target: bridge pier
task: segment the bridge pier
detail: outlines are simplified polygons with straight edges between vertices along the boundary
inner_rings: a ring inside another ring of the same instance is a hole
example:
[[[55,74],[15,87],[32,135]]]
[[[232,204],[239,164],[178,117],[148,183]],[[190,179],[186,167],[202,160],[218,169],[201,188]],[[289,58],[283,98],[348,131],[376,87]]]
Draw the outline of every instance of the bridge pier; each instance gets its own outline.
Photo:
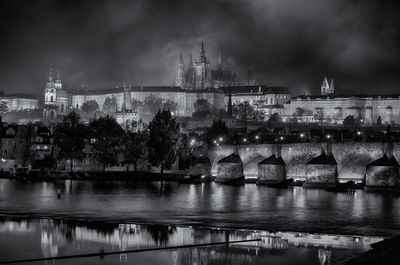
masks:
[[[284,161],[281,156],[281,147],[279,144],[276,148],[276,153],[272,155],[258,163],[258,176],[256,184],[259,185],[273,185],[281,182],[286,180],[286,165]]]
[[[226,184],[243,184],[241,183],[242,181],[244,185],[243,164],[243,163],[239,155],[235,152],[230,155],[218,161],[218,167],[217,174],[215,182],[217,183]]]
[[[325,189],[333,187],[338,184],[338,176],[337,163],[332,153],[332,144],[329,142],[327,145],[327,153],[322,149],[320,155],[312,159],[306,163],[306,178],[305,182],[303,186],[305,188],[318,188]]]
[[[366,177],[365,182],[365,190],[368,191],[397,190],[400,188],[400,175],[399,170],[400,166],[396,159],[393,155],[393,143],[385,143],[383,147],[383,156],[378,159],[373,161],[367,165]]]

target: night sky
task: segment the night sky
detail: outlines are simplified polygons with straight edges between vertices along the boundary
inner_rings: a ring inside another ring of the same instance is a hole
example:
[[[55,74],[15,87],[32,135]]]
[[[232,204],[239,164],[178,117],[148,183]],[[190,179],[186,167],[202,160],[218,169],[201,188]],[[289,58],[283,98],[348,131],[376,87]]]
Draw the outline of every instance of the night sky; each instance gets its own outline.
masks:
[[[338,94],[362,93],[375,94],[400,93],[400,15],[399,1],[345,0],[258,0],[246,1],[198,0],[164,1],[160,0],[126,1],[38,1],[0,0],[0,89],[8,93],[31,93],[42,98],[49,68],[60,69],[65,87],[71,89],[84,85],[90,88],[108,87],[130,82],[135,85],[174,85],[177,60],[181,49],[187,62],[190,51],[197,58],[201,39],[205,42],[206,54],[212,66],[216,66],[218,50],[222,51],[224,67],[242,73],[251,71],[259,83],[280,86],[288,86],[293,94],[318,93],[323,76],[334,77]]]

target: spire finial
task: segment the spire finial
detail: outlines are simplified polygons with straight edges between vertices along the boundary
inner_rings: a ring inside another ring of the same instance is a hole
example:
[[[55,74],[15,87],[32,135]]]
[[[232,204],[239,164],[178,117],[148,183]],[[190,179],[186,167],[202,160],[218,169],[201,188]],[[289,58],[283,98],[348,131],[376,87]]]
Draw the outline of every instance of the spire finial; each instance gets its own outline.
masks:
[[[219,49],[218,59],[218,63],[220,67],[222,64],[222,60],[221,49]]]
[[[182,49],[180,52],[179,60],[179,64],[183,64],[183,60]]]
[[[60,71],[58,69],[57,74],[57,80],[60,80]]]
[[[205,57],[205,54],[204,43],[202,39],[201,46],[200,57]]]
[[[49,73],[49,78],[48,79],[49,81],[53,81],[53,70],[54,69],[50,68]]]

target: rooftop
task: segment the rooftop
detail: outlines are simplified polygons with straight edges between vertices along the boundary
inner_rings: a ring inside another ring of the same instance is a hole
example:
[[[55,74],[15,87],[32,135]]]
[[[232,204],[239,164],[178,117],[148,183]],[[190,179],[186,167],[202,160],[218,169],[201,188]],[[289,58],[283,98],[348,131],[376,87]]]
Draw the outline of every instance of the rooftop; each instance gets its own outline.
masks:
[[[387,155],[388,154],[384,154],[381,158],[378,159],[373,161],[367,165],[368,167],[373,166],[385,166],[396,167],[400,167],[395,157],[393,155],[390,159]]]
[[[242,161],[239,155],[238,155],[234,153],[232,153],[232,154],[218,161],[219,165],[221,163],[242,163]]]
[[[260,165],[286,165],[283,159],[282,158],[282,157],[277,158],[274,154],[258,163]]]
[[[333,155],[331,154],[326,154],[323,150],[322,153],[318,156],[314,158],[307,162],[307,164],[318,164],[333,165],[337,165],[337,163]]]

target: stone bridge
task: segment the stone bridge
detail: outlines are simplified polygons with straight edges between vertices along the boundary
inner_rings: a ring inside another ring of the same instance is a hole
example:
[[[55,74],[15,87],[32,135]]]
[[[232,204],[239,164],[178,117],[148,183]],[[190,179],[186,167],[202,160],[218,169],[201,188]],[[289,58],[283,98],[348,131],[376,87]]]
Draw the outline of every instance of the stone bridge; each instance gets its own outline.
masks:
[[[344,181],[351,180],[362,181],[365,175],[367,164],[379,158],[383,155],[383,143],[374,143],[351,142],[347,143],[332,143],[332,152],[338,164],[338,168],[339,180]],[[306,176],[306,162],[312,158],[320,154],[322,149],[326,150],[327,143],[294,143],[290,144],[282,144],[281,154],[286,164],[287,177],[297,180],[304,180]],[[270,156],[276,151],[276,144],[261,144],[259,145],[240,145],[236,147],[244,165],[244,174],[246,178],[257,178],[258,171],[257,164],[265,158]],[[235,147],[231,145],[225,145],[210,149],[208,154],[211,165],[211,174],[216,177],[217,169],[217,162],[221,159],[229,155],[233,152]],[[400,161],[400,143],[394,143],[393,148],[393,153],[397,160]]]

